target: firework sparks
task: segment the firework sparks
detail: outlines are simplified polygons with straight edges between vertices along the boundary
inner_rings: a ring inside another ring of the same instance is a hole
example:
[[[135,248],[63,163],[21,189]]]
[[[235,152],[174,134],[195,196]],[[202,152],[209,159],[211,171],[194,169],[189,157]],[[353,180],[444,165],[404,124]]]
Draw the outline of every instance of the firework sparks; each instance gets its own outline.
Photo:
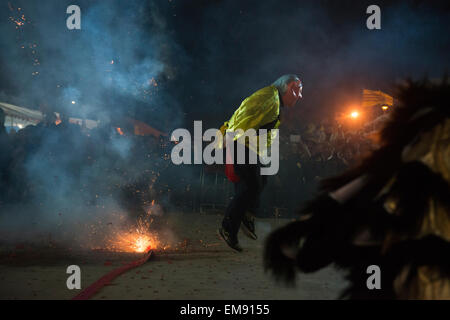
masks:
[[[138,232],[133,233],[127,233],[117,234],[115,239],[110,247],[111,251],[128,252],[133,252],[140,253],[147,252],[152,249],[156,249],[158,246],[158,242],[156,238],[150,234],[142,234]]]
[[[89,245],[89,248],[95,250],[104,250],[116,252],[141,253],[145,253],[153,249],[162,249],[164,250],[170,247],[159,239],[159,234],[154,230],[152,230],[153,217],[150,209],[145,215],[141,216],[133,222],[126,218],[126,215],[113,213],[111,215],[111,220],[116,222],[109,222],[105,224],[104,220],[99,220],[97,223],[90,226],[90,244],[95,243],[95,246]]]
[[[132,229],[127,232],[118,232],[116,235],[116,239],[112,241],[112,248],[114,251],[135,252],[140,253],[147,252],[151,249],[155,249],[159,247],[159,242],[156,236],[149,231],[151,224],[153,220],[148,216],[138,218],[136,228]]]

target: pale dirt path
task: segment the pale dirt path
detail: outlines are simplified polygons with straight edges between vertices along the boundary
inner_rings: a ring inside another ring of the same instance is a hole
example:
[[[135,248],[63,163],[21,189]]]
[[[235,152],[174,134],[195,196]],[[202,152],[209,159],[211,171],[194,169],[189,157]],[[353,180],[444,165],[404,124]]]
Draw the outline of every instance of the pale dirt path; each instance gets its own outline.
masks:
[[[171,214],[168,224],[179,242],[188,239],[186,249],[159,254],[151,261],[116,278],[110,285],[103,288],[93,299],[335,299],[345,285],[342,274],[330,267],[314,274],[300,275],[296,288],[287,288],[277,284],[263,271],[262,262],[263,239],[267,233],[278,225],[285,224],[287,220],[262,219],[257,221],[257,232],[260,238],[256,241],[247,238],[242,234],[238,235],[245,252],[235,253],[219,240],[216,230],[221,220],[221,215],[179,214]],[[53,255],[41,257],[30,262],[17,262],[12,258],[0,259],[0,299],[69,299],[77,294],[77,290],[70,291],[66,287],[66,269],[69,264],[78,264],[82,271],[82,288],[84,288],[111,270],[122,265],[121,261],[128,261],[137,257],[118,257],[113,254],[104,254],[90,253],[86,255],[80,254],[62,255],[56,259]]]

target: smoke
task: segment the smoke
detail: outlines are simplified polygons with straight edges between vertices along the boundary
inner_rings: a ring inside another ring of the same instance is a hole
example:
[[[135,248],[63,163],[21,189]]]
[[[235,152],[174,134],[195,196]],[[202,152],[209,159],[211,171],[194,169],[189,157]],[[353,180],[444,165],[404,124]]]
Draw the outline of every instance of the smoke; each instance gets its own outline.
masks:
[[[174,56],[183,56],[184,54],[171,39],[164,19],[167,5],[152,2],[133,0],[128,2],[118,1],[80,1],[76,4],[81,8],[81,30],[69,30],[66,26],[66,8],[72,3],[68,1],[11,1],[2,3],[0,31],[2,33],[1,44],[4,49],[0,53],[2,72],[0,95],[3,101],[31,108],[39,108],[42,103],[48,105],[52,110],[73,116],[108,121],[115,117],[126,115],[134,117],[151,112],[155,114],[151,122],[153,126],[176,125],[182,120],[179,114],[180,107],[163,87],[175,77],[171,64]]]
[[[297,73],[304,81],[304,97],[288,121],[293,121],[298,128],[311,119],[330,115],[358,101],[363,88],[391,91],[394,82],[405,77],[420,78],[424,76],[439,77],[449,68],[447,54],[450,42],[444,30],[448,30],[450,14],[444,1],[378,1],[381,11],[381,30],[367,30],[366,25],[366,8],[373,3],[369,1],[247,1],[237,4],[231,1],[204,1],[200,6],[188,1],[183,6],[184,18],[183,23],[185,31],[179,41],[193,51],[192,72],[186,73],[190,79],[191,87],[185,91],[194,93],[193,102],[200,101],[204,102],[189,113],[190,119],[206,119],[209,126],[217,127],[229,118],[243,99],[260,88],[270,84],[282,74]]]
[[[19,1],[1,2],[0,19],[1,46],[0,57],[0,101],[35,109],[58,112],[64,116],[98,120],[100,127],[86,134],[75,128],[30,128],[14,142],[11,164],[8,168],[10,179],[7,186],[8,193],[1,196],[8,205],[1,205],[0,221],[2,240],[32,241],[44,234],[50,234],[59,241],[70,243],[76,240],[80,244],[86,244],[94,229],[99,230],[101,225],[131,225],[141,213],[133,204],[152,200],[148,191],[158,180],[158,175],[167,168],[167,163],[154,152],[149,160],[145,146],[150,140],[128,135],[122,136],[110,131],[110,125],[116,126],[127,118],[139,119],[164,132],[180,125],[184,121],[180,105],[168,89],[176,78],[173,66],[174,57],[181,61],[185,53],[170,36],[165,19],[170,8],[167,3],[142,1],[76,1],[81,10],[81,30],[69,30],[66,26],[66,8],[73,3],[69,1]]]
[[[449,68],[447,56],[449,41],[444,30],[448,29],[449,13],[443,1],[379,1],[382,17],[382,29],[373,31],[366,29],[366,9],[371,1],[283,1],[249,1],[237,4],[231,1],[78,1],[82,14],[82,30],[68,30],[65,25],[67,1],[10,1],[13,11],[3,2],[0,44],[8,50],[1,50],[0,99],[31,107],[37,107],[41,101],[46,101],[56,109],[79,115],[107,120],[113,116],[126,114],[146,119],[153,125],[172,129],[202,119],[207,127],[217,127],[231,115],[242,99],[286,73],[298,73],[304,81],[304,98],[297,109],[297,119],[306,116],[327,114],[356,100],[364,87],[389,91],[394,81],[410,76],[416,78],[426,75],[439,78]],[[18,17],[23,13],[28,21],[19,28],[9,17]],[[39,66],[32,65],[35,57],[39,59]]]
[[[116,124],[126,117],[141,120],[167,133],[178,127],[189,127],[196,120],[203,120],[203,129],[218,127],[231,116],[242,100],[256,90],[271,83],[282,74],[297,73],[304,82],[303,99],[287,122],[293,122],[295,127],[303,127],[311,118],[327,116],[357,100],[362,88],[389,90],[394,81],[409,76],[416,78],[424,76],[439,77],[449,66],[448,10],[443,10],[442,1],[377,1],[382,11],[382,30],[369,31],[366,27],[368,1],[175,1],[148,1],[140,0],[118,1],[76,1],[81,9],[81,30],[67,30],[66,25],[66,8],[73,3],[67,0],[13,0],[0,3],[0,101],[35,109],[46,108],[73,117],[100,120],[101,130],[87,138],[62,140],[49,133],[36,140],[27,142],[30,153],[15,162],[24,164],[11,169],[17,175],[18,185],[31,183],[34,189],[27,204],[2,209],[0,226],[10,230],[23,230],[25,225],[36,231],[51,232],[60,228],[60,217],[71,232],[79,232],[75,225],[107,219],[109,213],[132,210],[122,204],[131,202],[117,190],[144,188],[149,191],[142,196],[144,201],[159,200],[163,207],[169,202],[167,194],[158,194],[152,184],[171,186],[172,194],[191,196],[183,187],[198,180],[197,168],[184,166],[165,173],[166,162],[156,160],[147,152],[140,152],[141,158],[129,157],[139,148],[145,149],[146,142],[115,135],[105,142],[103,137],[112,135],[105,129],[108,123]],[[57,163],[48,161],[55,152],[59,154]],[[83,161],[90,157],[95,160],[86,165]],[[103,156],[92,157],[97,152]]]

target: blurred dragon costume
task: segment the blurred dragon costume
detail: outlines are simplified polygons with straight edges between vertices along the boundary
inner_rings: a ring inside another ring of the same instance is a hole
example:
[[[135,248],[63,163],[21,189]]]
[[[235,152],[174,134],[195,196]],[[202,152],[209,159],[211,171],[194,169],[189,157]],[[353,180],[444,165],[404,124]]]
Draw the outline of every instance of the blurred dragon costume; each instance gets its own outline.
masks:
[[[450,87],[446,77],[439,85],[426,80],[419,82],[409,82],[398,90],[398,99],[400,104],[394,111],[390,120],[381,132],[382,145],[359,165],[340,176],[326,180],[322,183],[321,194],[302,209],[299,220],[291,223],[271,233],[266,242],[264,260],[266,270],[270,270],[276,278],[291,283],[295,280],[296,268],[303,272],[314,272],[332,263],[348,272],[349,287],[343,292],[341,298],[366,299],[450,299],[450,187]],[[381,272],[381,290],[369,290],[365,283],[369,276],[366,272],[369,265],[379,265]]]

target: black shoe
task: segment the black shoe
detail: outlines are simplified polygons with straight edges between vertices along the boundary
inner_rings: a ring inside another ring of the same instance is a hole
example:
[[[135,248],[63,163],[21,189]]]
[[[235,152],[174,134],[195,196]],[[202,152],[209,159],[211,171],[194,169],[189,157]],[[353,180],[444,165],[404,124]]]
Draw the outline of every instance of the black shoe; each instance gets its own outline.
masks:
[[[229,233],[223,228],[219,228],[218,231],[218,233],[221,239],[223,239],[228,246],[233,249],[239,252],[242,252],[243,250],[241,246],[239,244],[237,240],[232,240]]]
[[[242,229],[245,235],[254,240],[257,240],[257,236],[255,232],[254,218],[250,215],[248,215],[246,214],[243,219],[242,222]]]

